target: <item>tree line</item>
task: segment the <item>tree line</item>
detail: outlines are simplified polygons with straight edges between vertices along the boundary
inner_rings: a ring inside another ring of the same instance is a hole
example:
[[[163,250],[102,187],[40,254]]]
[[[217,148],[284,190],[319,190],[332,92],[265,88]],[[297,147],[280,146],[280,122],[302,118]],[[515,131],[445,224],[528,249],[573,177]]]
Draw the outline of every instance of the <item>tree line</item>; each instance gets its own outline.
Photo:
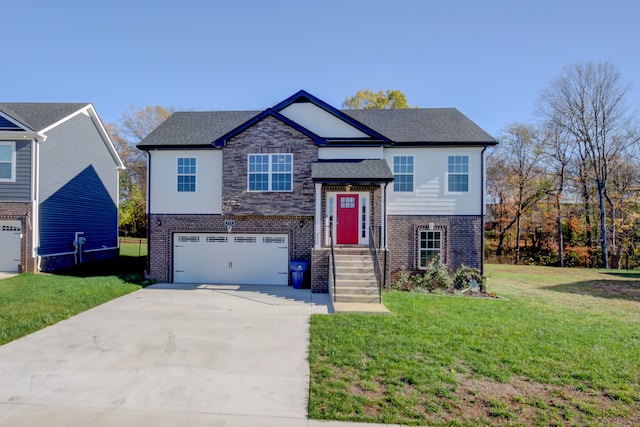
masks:
[[[640,188],[638,163],[639,129],[635,112],[627,102],[630,86],[624,83],[617,67],[607,62],[584,62],[565,67],[540,95],[537,104],[540,121],[535,123],[515,123],[507,126],[498,138],[499,144],[489,155],[487,170],[488,215],[487,222],[488,234],[494,243],[487,251],[490,255],[517,263],[526,262],[558,266],[587,265],[608,268],[620,268],[623,258],[640,254],[640,212],[637,198]]]

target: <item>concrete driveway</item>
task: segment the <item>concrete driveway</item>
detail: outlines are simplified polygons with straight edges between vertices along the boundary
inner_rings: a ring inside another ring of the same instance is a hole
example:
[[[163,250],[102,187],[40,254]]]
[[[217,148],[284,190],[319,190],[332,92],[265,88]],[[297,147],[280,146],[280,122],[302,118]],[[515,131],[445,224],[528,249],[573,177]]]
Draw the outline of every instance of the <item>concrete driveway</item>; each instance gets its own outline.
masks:
[[[324,425],[307,419],[309,318],[312,313],[328,312],[327,295],[313,295],[309,291],[280,287],[165,285],[160,284],[125,296],[33,334],[0,347],[0,425],[5,426],[296,426]]]

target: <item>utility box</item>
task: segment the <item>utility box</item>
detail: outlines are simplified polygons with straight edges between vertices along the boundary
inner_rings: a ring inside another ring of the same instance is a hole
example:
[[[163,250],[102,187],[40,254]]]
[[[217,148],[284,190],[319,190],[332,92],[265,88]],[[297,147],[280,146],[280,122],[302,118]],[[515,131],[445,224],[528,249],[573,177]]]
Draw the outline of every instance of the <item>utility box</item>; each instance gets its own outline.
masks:
[[[291,277],[292,281],[292,285],[294,289],[301,289],[302,285],[304,281],[304,274],[308,267],[308,262],[304,260],[292,260],[290,263]]]

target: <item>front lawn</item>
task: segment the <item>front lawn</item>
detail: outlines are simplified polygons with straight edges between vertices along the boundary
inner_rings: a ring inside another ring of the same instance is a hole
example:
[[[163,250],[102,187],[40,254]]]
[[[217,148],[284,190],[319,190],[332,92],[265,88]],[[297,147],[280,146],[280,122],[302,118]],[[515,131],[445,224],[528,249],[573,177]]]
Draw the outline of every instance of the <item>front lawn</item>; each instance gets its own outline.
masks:
[[[384,302],[393,314],[387,316],[354,314],[312,317],[310,354],[311,380],[309,411],[311,418],[416,425],[466,426],[487,425],[622,425],[640,425],[640,282],[634,273],[536,267],[489,265],[487,269],[489,290],[497,293],[502,299],[476,298],[393,292],[384,295]]]
[[[89,263],[51,274],[39,274],[25,273],[12,278],[0,280],[0,345],[21,337],[113,299],[139,289],[142,281],[145,262],[145,257],[123,255],[115,259],[102,262]]]

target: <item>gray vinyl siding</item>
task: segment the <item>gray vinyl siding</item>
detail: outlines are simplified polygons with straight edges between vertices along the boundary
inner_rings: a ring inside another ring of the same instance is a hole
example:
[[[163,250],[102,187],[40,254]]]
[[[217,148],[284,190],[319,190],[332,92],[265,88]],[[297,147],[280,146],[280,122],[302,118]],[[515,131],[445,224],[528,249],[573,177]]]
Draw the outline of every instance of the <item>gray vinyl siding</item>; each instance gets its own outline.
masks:
[[[91,118],[84,114],[78,115],[47,132],[47,139],[40,147],[40,244],[38,254],[43,255],[68,252],[73,250],[72,244],[75,232],[84,232],[87,242],[83,249],[88,250],[114,247],[118,244],[117,203],[118,171],[114,161]]]
[[[0,201],[30,201],[31,197],[31,141],[15,141],[16,157],[16,178],[15,182],[0,182]]]

